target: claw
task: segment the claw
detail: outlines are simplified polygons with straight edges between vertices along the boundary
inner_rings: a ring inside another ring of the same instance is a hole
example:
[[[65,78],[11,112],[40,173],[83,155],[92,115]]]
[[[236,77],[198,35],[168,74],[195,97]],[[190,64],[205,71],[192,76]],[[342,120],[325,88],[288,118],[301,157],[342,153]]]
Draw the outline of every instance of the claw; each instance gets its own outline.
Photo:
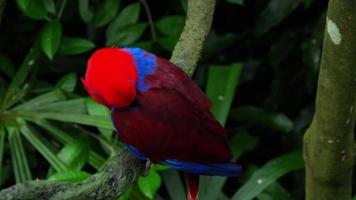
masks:
[[[146,161],[145,168],[144,172],[143,175],[144,176],[148,176],[150,167],[151,167],[152,163],[149,159]]]

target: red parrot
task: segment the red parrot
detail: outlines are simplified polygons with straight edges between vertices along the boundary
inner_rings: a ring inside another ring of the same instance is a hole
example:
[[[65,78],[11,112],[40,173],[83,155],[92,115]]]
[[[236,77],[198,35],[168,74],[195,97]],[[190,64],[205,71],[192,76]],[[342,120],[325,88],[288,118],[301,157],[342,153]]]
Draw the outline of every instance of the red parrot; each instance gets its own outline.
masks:
[[[119,137],[132,153],[140,159],[149,161],[153,163],[160,163],[184,171],[188,174],[188,199],[193,200],[197,199],[199,179],[199,175],[238,176],[241,170],[240,166],[231,162],[231,151],[228,145],[226,133],[224,129],[213,116],[209,110],[211,106],[210,101],[192,80],[178,67],[165,59],[158,57],[139,48],[119,48],[109,47],[96,50],[88,61],[85,77],[82,81],[88,93],[95,101],[108,107],[112,111],[111,118]]]

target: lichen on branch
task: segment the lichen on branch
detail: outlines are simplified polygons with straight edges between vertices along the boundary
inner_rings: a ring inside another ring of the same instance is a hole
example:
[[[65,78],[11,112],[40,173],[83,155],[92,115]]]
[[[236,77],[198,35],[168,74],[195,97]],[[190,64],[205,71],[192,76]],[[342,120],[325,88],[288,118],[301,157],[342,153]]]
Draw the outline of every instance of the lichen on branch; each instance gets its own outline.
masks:
[[[182,68],[189,76],[192,76],[200,57],[203,48],[204,42],[209,32],[212,23],[215,6],[215,0],[189,0],[188,3],[187,15],[187,19],[184,28],[172,54],[171,61]]]
[[[92,199],[99,200],[114,199],[121,195],[138,177],[142,175],[145,169],[145,162],[137,159],[127,150],[124,150],[119,153],[108,160],[101,170],[83,182],[77,183],[67,183],[42,180],[31,181],[15,185],[0,192],[0,200],[24,200],[39,199],[44,200],[48,199],[53,200],[61,200],[84,199],[88,200]]]
[[[351,199],[352,189],[352,173],[355,162],[356,150],[354,135],[355,116],[356,104],[356,33],[356,0],[330,0],[327,15],[321,66],[319,77],[314,118],[304,137],[304,157],[306,164],[306,200],[347,200]]]

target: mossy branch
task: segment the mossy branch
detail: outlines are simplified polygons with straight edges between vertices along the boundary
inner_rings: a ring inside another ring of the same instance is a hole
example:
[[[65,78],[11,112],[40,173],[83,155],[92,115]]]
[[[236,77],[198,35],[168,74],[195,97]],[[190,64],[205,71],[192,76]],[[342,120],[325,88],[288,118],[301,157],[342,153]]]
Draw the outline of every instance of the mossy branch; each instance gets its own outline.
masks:
[[[18,199],[25,200],[37,199],[64,200],[77,200],[81,199],[90,200],[96,200],[117,199],[139,176],[143,174],[145,167],[145,162],[139,160],[126,150],[125,150],[110,159],[100,171],[85,181],[80,183],[68,183],[52,182],[43,180],[33,181],[15,185],[9,188],[0,191],[0,200],[14,200]],[[200,56],[201,49],[203,48],[203,44],[210,29],[215,4],[215,0],[189,0],[186,24],[179,41],[176,46],[173,52],[171,61],[181,67],[187,74],[191,75],[194,71]]]
[[[179,40],[176,45],[172,54],[171,61],[179,66],[190,76],[192,75],[196,67],[199,60],[202,49],[206,38],[209,32],[212,22],[215,6],[215,0],[189,0],[188,2],[187,19],[183,30]]]
[[[354,137],[354,133],[356,102],[356,33],[356,0],[330,0],[327,15],[321,67],[319,76],[315,114],[311,125],[307,131],[304,138],[304,157],[306,164],[306,199],[309,200],[347,200],[351,199],[352,189],[352,173],[355,162],[356,149]]]
[[[0,200],[26,200],[37,199],[48,200],[46,199],[57,200],[93,199],[98,200],[115,199],[123,193],[128,187],[132,183],[141,175],[142,175],[145,169],[145,162],[137,159],[127,150],[123,150],[115,156],[108,160],[105,166],[103,166],[101,170],[86,180],[80,183],[65,183],[41,180],[27,182],[10,187],[0,192]]]

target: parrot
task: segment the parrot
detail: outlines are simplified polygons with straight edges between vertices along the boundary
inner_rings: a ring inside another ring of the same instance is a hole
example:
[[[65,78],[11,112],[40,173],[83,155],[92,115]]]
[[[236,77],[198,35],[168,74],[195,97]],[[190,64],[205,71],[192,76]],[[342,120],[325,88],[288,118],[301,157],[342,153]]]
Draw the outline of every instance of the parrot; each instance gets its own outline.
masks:
[[[139,159],[152,163],[159,163],[183,171],[187,174],[187,200],[194,200],[198,199],[199,175],[218,176],[227,176],[231,177],[238,176],[241,172],[241,166],[231,162],[231,151],[227,141],[227,135],[225,130],[210,112],[211,104],[210,100],[188,75],[180,68],[166,59],[159,57],[140,48],[118,47],[104,47],[95,51],[88,60],[85,75],[81,80],[85,89],[94,101],[107,107],[111,110],[111,120],[116,130],[118,137],[129,150],[134,155]]]

